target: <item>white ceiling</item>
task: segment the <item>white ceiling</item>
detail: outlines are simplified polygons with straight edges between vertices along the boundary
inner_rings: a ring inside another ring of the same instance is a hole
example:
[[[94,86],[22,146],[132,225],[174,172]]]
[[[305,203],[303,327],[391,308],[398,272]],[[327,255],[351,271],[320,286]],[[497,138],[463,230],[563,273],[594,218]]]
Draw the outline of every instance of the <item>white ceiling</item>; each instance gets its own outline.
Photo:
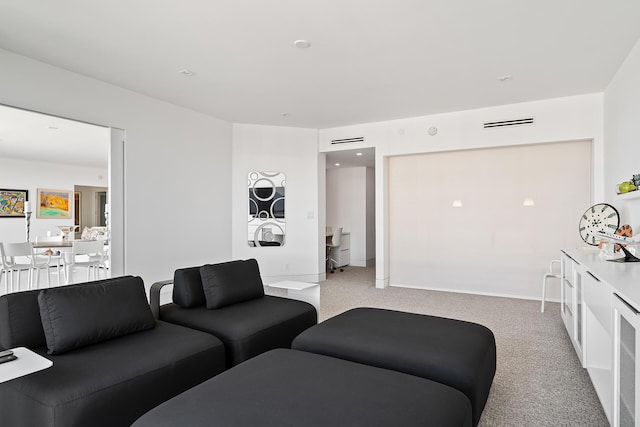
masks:
[[[368,167],[375,168],[375,148],[360,148],[362,149],[345,150],[326,153],[326,169],[357,167]]]
[[[635,0],[299,0],[135,0],[90,1],[82,0],[0,0],[0,47],[101,80],[233,122],[323,128],[603,91],[640,36],[640,2]],[[295,39],[309,39],[311,47],[305,50],[292,46]],[[198,73],[190,78],[177,72],[185,67]],[[501,84],[499,77],[511,74],[512,79]]]
[[[0,158],[9,158],[107,169],[110,133],[107,128],[9,107],[0,105]]]

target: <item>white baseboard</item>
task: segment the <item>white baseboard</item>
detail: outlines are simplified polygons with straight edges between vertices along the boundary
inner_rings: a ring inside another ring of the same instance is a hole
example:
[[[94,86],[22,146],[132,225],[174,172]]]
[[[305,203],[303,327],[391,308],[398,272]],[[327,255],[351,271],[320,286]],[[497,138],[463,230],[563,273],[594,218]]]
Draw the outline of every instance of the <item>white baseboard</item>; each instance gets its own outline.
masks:
[[[389,286],[393,287],[415,289],[436,291],[466,294],[479,295],[497,297],[509,298],[527,300],[541,301],[541,297],[528,296],[512,294],[498,293],[485,292],[481,292],[474,290],[464,290],[447,288],[429,287],[425,287],[412,285],[396,284],[389,284]],[[552,299],[546,298],[544,302],[555,302],[560,303],[560,300],[556,299]]]

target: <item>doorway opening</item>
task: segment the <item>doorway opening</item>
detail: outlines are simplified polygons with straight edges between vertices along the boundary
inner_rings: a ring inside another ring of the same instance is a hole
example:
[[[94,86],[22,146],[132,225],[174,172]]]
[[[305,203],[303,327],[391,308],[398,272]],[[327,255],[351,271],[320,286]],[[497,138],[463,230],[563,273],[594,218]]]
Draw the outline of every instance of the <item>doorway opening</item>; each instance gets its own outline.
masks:
[[[343,150],[326,153],[326,173],[325,177],[326,207],[326,231],[327,243],[332,243],[334,231],[338,229],[342,229],[339,247],[329,249],[336,266],[341,269],[345,266],[362,267],[374,265],[376,244],[375,221],[375,148],[364,148]]]
[[[111,227],[111,256],[114,260],[111,275],[124,274],[124,131],[122,130],[0,104],[0,158],[4,166],[0,169],[0,179],[7,188],[26,190],[25,201],[29,201],[33,211],[29,224],[29,240],[34,244],[39,236],[41,240],[60,234],[61,229],[76,229],[78,234],[71,233],[71,237],[80,237],[84,226],[106,226],[105,207],[110,199],[115,202],[117,208],[112,216],[115,227]],[[40,214],[38,197],[42,189],[62,190],[61,194],[68,194],[68,206],[60,215],[50,216]],[[25,242],[25,220],[23,216],[0,220],[0,234],[5,242]],[[102,196],[96,196],[94,192],[101,192]]]

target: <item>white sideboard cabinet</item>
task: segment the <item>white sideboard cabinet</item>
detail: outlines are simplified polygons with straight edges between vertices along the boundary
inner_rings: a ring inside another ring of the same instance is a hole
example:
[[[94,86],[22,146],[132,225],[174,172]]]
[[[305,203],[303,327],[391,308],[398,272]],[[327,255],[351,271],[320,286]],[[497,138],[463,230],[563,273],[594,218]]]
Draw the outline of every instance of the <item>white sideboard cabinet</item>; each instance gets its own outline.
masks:
[[[614,426],[640,426],[640,361],[638,357],[640,353],[640,314],[638,310],[630,305],[616,294],[614,294],[613,304],[614,312],[614,358],[615,362],[614,379]]]
[[[603,260],[596,249],[578,249],[561,251],[561,315],[569,336],[583,367],[586,368],[609,422],[614,426],[640,426],[640,334],[640,263],[617,263]]]

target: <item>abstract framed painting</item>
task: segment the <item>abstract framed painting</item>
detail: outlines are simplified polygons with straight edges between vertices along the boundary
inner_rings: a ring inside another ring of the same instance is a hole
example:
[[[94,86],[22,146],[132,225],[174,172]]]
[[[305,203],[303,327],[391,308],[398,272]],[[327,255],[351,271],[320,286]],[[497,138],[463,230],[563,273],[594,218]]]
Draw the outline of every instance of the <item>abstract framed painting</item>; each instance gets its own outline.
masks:
[[[25,216],[24,211],[24,204],[28,199],[28,190],[4,189],[0,189],[0,218],[22,218]]]
[[[286,230],[285,223],[285,174],[281,172],[269,172],[253,171],[248,173],[248,243],[250,247],[275,246],[284,246]]]
[[[66,190],[42,189],[37,189],[38,195],[37,218],[67,219],[71,218],[71,208],[73,200],[73,192]]]

